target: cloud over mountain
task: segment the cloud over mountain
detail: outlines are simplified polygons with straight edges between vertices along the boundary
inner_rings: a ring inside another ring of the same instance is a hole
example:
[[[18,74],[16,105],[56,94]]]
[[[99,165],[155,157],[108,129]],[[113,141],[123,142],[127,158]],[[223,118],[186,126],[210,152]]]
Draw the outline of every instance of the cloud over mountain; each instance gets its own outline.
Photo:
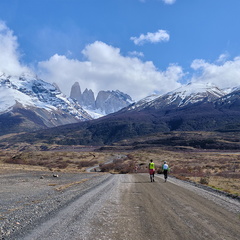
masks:
[[[17,38],[13,33],[13,31],[8,28],[6,24],[2,21],[0,21],[0,72],[8,74],[13,74],[20,75],[24,72],[28,72],[30,71],[27,67],[23,66],[20,62],[20,54],[18,50],[18,43]]]
[[[213,83],[222,88],[226,88],[233,87],[239,85],[240,85],[240,57],[236,57],[232,60],[224,61],[219,62],[219,59],[224,60],[223,59],[223,55],[220,55],[220,56],[217,62],[218,63],[210,63],[202,59],[197,59],[192,62],[191,66],[195,71],[197,73],[194,77],[193,75],[192,81],[205,82],[209,82]]]
[[[136,57],[123,56],[119,49],[102,42],[98,41],[86,46],[82,53],[86,61],[82,61],[75,59],[70,59],[65,56],[56,54],[48,60],[39,63],[39,67],[42,72],[42,78],[48,81],[56,82],[62,90],[69,91],[72,84],[77,81],[81,84],[82,88],[90,88],[95,92],[102,90],[115,90],[117,89],[130,95],[134,99],[138,100],[156,91],[163,93],[179,87],[181,85],[179,81],[183,75],[182,68],[176,65],[171,65],[164,71],[159,71],[151,61],[144,62]]]
[[[191,66],[192,70],[188,75],[180,65],[170,63],[166,69],[162,70],[157,68],[152,61],[143,61],[144,54],[136,51],[129,52],[129,55],[124,55],[121,51],[121,49],[105,43],[101,41],[96,41],[87,45],[82,51],[82,55],[77,58],[73,59],[64,55],[55,54],[47,60],[38,63],[35,70],[42,79],[51,83],[55,82],[65,94],[69,95],[71,87],[75,82],[80,82],[82,89],[89,88],[96,93],[102,90],[119,90],[130,95],[135,100],[139,100],[153,93],[163,94],[173,90],[181,86],[183,82],[183,77],[188,77],[187,81],[200,82],[208,82],[213,83],[222,88],[227,88],[239,85],[240,73],[240,55],[229,61],[230,56],[226,53],[221,54],[215,62],[209,62],[203,59],[197,59],[193,60]],[[20,75],[27,72],[33,72],[30,68],[21,62],[22,56],[20,51],[17,37],[13,32],[4,22],[0,21],[0,74],[3,73],[11,75]],[[143,40],[151,39],[150,35],[144,35]]]

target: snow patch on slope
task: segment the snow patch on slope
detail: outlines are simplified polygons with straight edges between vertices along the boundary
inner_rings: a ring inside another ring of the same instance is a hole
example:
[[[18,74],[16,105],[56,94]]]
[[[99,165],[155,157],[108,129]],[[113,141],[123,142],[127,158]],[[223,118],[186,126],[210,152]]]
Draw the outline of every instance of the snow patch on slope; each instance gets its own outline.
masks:
[[[54,85],[45,82],[41,80],[30,74],[25,74],[21,76],[7,76],[3,73],[0,77],[0,111],[1,113],[9,111],[17,104],[23,105],[22,106],[27,109],[30,108],[39,108],[44,109],[50,112],[55,111],[62,111],[67,114],[69,114],[73,117],[80,120],[88,120],[92,119],[90,115],[77,103],[70,98],[68,98],[62,93]]]
[[[166,95],[170,104],[173,102],[179,101],[179,102],[178,106],[181,107],[185,106],[189,104],[193,104],[197,102],[205,100],[210,101],[214,99],[215,98],[216,99],[226,95],[226,92],[225,92],[214,85],[210,83],[204,84],[206,83],[198,83],[194,82],[196,83],[190,83],[177,89],[174,91],[170,92]]]

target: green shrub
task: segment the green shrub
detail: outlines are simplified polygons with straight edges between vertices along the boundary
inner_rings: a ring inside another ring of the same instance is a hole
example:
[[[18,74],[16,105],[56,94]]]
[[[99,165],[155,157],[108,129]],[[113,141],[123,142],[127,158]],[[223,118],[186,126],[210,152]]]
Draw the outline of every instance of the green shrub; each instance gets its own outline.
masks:
[[[209,183],[209,177],[201,177],[200,179],[200,183],[206,185],[210,184]]]

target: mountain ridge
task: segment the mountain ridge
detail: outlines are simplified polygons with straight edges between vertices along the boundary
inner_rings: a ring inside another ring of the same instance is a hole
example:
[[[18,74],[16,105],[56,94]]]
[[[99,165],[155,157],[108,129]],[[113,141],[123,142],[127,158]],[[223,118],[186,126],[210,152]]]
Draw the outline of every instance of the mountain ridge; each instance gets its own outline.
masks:
[[[57,129],[51,129],[53,134],[51,137],[47,132],[44,136],[51,141],[55,142],[59,132],[64,132],[65,138],[57,141],[58,144],[80,144],[110,145],[125,139],[129,139],[141,136],[145,136],[161,132],[184,131],[240,131],[240,92],[236,90],[213,100],[211,95],[208,99],[203,93],[201,101],[195,102],[179,107],[167,106],[165,107],[157,105],[157,107],[153,106],[154,101],[158,104],[158,102],[164,95],[159,98],[154,97],[149,99],[151,104],[147,103],[144,108],[131,108],[131,106],[98,119],[72,125],[62,126]],[[75,133],[68,132],[69,127]]]
[[[0,122],[1,134],[6,133],[6,128],[3,123],[11,122],[16,126],[15,130],[9,128],[9,132],[33,130],[52,127],[64,124],[75,123],[80,121],[91,120],[91,116],[77,103],[70,98],[68,98],[53,85],[42,80],[31,74],[26,74],[19,76],[8,76],[3,73],[0,77],[0,94],[1,98],[0,105]],[[19,125],[17,128],[17,122]]]
[[[125,111],[126,109],[131,110],[137,109],[138,111],[145,108],[166,109],[179,108],[192,104],[204,101],[212,102],[213,101],[228,94],[228,91],[221,90],[216,86],[212,84],[208,83],[205,84],[201,83],[190,83],[175,90],[159,96],[154,95],[150,96],[146,98],[145,102],[144,99],[137,102],[122,110]]]

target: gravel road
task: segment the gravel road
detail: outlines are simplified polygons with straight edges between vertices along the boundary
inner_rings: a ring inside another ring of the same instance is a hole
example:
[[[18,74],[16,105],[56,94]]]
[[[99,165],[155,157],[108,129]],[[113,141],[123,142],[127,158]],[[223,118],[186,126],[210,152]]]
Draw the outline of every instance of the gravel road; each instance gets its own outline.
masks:
[[[47,239],[51,240],[55,239],[104,240],[117,240],[121,239],[132,240],[165,240],[220,239],[230,240],[239,239],[240,233],[240,201],[175,179],[171,179],[165,184],[161,175],[156,175],[155,182],[151,183],[147,174],[118,175],[95,173],[84,173],[78,174],[62,173],[55,179],[50,173],[38,172],[20,172],[22,173],[0,174],[0,223],[1,239]]]

